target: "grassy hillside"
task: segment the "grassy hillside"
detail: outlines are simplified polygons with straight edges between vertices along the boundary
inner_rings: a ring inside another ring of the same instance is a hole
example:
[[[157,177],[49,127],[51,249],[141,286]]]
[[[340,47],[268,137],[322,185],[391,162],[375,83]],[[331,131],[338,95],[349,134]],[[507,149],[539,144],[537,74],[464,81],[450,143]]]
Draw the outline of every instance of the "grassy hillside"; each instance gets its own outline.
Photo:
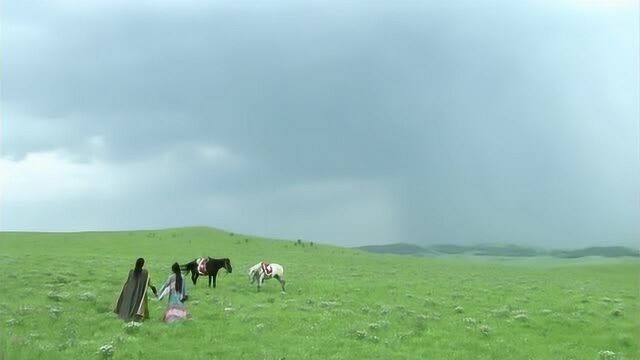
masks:
[[[0,233],[0,270],[4,277],[0,284],[0,359],[101,359],[100,346],[113,344],[113,359],[546,359],[598,359],[613,351],[615,358],[639,359],[640,302],[638,298],[639,262],[634,259],[545,259],[539,262],[530,258],[494,259],[487,257],[449,258],[382,255],[328,246],[300,246],[291,241],[266,240],[204,228],[152,231],[76,233],[72,234]],[[144,256],[154,282],[159,285],[166,277],[174,260],[183,263],[201,255],[232,258],[234,273],[220,276],[217,289],[207,289],[205,280],[189,287],[191,320],[169,326],[158,320],[166,303],[151,301],[151,318],[138,330],[128,331],[111,311],[128,272],[137,257]],[[248,284],[246,269],[261,259],[284,264],[289,285],[285,295],[271,279],[260,294]]]

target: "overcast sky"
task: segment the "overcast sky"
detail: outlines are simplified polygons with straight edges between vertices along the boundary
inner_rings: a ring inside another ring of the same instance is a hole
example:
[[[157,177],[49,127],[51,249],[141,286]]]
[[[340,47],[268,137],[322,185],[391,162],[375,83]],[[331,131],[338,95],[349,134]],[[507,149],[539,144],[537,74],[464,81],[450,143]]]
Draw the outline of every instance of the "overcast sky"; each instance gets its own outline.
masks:
[[[1,6],[1,85],[0,230],[74,230],[161,228],[174,226],[207,225],[250,234],[354,246],[399,242],[423,244],[496,242],[561,247],[616,244],[637,245],[640,238],[639,13],[637,1],[572,0],[494,1],[225,1],[4,0]]]

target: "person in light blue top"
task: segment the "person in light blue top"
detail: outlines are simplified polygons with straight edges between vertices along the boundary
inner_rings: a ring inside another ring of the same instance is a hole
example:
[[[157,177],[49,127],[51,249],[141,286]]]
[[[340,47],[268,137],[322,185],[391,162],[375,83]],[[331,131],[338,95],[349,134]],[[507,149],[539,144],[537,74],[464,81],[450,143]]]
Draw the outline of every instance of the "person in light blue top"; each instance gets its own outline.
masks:
[[[183,278],[181,273],[179,263],[174,263],[172,267],[172,273],[160,289],[158,299],[161,300],[166,296],[168,296],[168,301],[167,308],[164,315],[164,321],[168,323],[186,319],[188,315],[186,308],[185,302],[188,298],[186,290],[186,283]]]

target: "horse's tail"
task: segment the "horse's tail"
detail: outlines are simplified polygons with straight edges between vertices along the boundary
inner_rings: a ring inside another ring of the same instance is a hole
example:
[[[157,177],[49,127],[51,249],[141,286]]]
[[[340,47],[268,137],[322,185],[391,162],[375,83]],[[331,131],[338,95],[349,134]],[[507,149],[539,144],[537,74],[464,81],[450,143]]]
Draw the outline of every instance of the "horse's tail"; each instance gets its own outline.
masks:
[[[180,269],[182,272],[186,272],[187,274],[192,271],[193,271],[193,264],[196,262],[190,262],[184,265],[180,265]]]

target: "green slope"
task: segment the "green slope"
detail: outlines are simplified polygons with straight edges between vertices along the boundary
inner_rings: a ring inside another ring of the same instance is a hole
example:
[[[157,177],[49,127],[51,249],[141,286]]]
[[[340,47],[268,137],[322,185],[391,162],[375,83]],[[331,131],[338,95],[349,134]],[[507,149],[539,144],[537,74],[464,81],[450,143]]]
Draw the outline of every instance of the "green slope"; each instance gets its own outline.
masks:
[[[187,228],[152,231],[70,233],[0,233],[0,270],[5,277],[0,284],[0,359],[100,359],[99,346],[113,344],[113,359],[432,359],[597,359],[601,351],[610,350],[629,359],[638,357],[638,277],[640,265],[636,260],[524,260],[500,261],[488,257],[450,258],[382,255],[324,245],[300,246],[291,241],[270,240],[206,228]],[[168,326],[159,321],[165,302],[150,302],[151,318],[136,333],[128,333],[111,311],[127,273],[137,257],[144,256],[154,282],[162,283],[174,261],[184,262],[201,255],[232,258],[234,273],[220,276],[217,289],[207,289],[205,281],[189,287],[191,321]],[[289,290],[283,295],[271,279],[259,294],[247,281],[246,268],[261,260],[284,264]]]

